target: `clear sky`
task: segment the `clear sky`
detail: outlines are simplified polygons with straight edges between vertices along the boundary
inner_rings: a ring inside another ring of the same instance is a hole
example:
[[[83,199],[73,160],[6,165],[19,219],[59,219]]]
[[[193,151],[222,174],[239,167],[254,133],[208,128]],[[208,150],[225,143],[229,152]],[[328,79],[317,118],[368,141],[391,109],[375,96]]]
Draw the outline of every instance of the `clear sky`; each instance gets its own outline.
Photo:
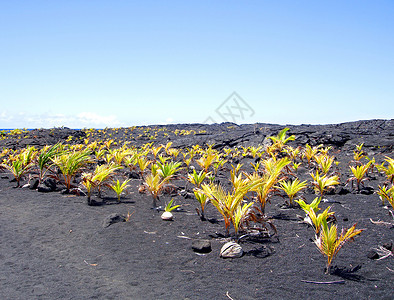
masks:
[[[195,123],[233,121],[238,123],[321,124],[380,118],[394,119],[394,0],[361,1],[268,1],[262,0],[184,1],[98,1],[77,0],[63,1],[22,1],[0,1],[0,128],[47,128],[63,126],[74,128],[94,127],[98,128],[171,123]]]

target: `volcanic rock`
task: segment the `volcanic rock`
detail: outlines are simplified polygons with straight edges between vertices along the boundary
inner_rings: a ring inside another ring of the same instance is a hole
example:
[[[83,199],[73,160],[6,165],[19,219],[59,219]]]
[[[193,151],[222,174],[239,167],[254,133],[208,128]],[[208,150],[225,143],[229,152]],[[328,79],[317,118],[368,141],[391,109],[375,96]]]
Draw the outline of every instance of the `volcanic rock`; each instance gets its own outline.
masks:
[[[193,240],[192,245],[193,252],[194,251],[200,253],[208,253],[212,251],[211,244],[212,243],[208,240],[204,240],[198,239],[197,240]]]

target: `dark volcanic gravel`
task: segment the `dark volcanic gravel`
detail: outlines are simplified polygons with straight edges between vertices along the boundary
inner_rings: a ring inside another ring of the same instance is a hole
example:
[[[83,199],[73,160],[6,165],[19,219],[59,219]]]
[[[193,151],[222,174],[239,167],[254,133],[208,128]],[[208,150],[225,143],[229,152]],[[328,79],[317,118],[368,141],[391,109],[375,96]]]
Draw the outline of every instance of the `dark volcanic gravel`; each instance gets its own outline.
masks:
[[[151,208],[152,199],[149,195],[137,192],[142,180],[137,178],[130,181],[129,193],[118,203],[110,190],[103,190],[103,200],[93,195],[99,206],[88,206],[84,196],[54,192],[42,193],[26,188],[15,188],[11,173],[0,172],[0,299],[307,299],[311,298],[362,299],[393,299],[394,255],[381,260],[374,259],[374,249],[394,242],[394,226],[374,224],[370,221],[394,222],[389,212],[376,193],[377,186],[383,184],[386,178],[375,170],[365,185],[371,189],[372,194],[356,193],[350,186],[344,187],[350,175],[349,166],[356,145],[364,143],[364,151],[380,164],[386,155],[394,159],[394,120],[372,120],[330,125],[289,125],[288,135],[294,134],[297,138],[288,145],[297,146],[325,144],[332,147],[330,154],[335,155],[338,165],[333,167],[341,176],[341,185],[331,194],[324,197],[328,202],[321,203],[322,210],[330,205],[336,216],[338,228],[349,227],[355,223],[364,230],[355,240],[341,249],[333,264],[337,271],[330,275],[324,274],[326,258],[320,254],[313,242],[314,230],[299,220],[304,214],[300,208],[286,208],[282,197],[274,196],[265,211],[273,220],[279,234],[269,238],[247,238],[240,242],[246,254],[237,259],[219,259],[219,251],[225,241],[223,220],[212,205],[207,205],[207,221],[201,221],[194,209],[199,206],[193,195],[185,196],[193,187],[184,179],[186,168],[174,183],[178,188],[178,195],[163,195],[160,199],[161,206],[173,198],[182,208],[174,213],[174,221],[168,222],[162,221],[159,213]],[[141,146],[146,143],[165,144],[170,140],[176,148],[210,144],[215,148],[268,145],[268,136],[275,135],[286,126],[267,124],[238,125],[230,123],[212,125],[190,124],[111,129],[98,131],[62,129],[33,130],[15,137],[7,136],[0,141],[0,147],[17,148],[33,145],[38,148],[60,141],[73,144],[96,140],[113,139],[118,147],[127,141],[132,145]],[[192,250],[194,240],[210,240],[212,251],[207,254]],[[310,180],[308,166],[299,167],[297,175],[301,180]],[[217,180],[226,185],[229,180],[229,169],[218,172]],[[249,173],[253,159],[246,156],[239,161]],[[316,197],[310,188],[303,195],[309,203]],[[308,282],[340,281],[340,284],[317,284]],[[131,213],[129,221],[125,222],[123,217]]]

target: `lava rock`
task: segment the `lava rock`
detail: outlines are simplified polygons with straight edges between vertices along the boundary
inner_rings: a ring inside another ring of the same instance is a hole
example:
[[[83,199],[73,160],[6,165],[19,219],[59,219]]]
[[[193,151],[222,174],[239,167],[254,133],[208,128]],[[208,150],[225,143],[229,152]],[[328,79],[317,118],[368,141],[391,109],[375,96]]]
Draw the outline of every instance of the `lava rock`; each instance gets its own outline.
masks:
[[[368,252],[367,256],[369,259],[373,259],[374,260],[379,259],[379,254],[374,250],[372,250]]]
[[[393,251],[393,243],[392,242],[388,242],[388,243],[383,244],[383,247],[390,251]]]
[[[56,189],[56,180],[55,180],[51,178],[46,178],[43,182],[43,184],[47,187],[51,189],[51,191],[55,191]]]
[[[134,171],[133,171],[131,172],[130,172],[127,174],[129,179],[140,179],[140,174]]]
[[[39,192],[45,193],[52,192],[52,189],[49,187],[42,183],[38,185],[37,190]]]
[[[338,192],[339,195],[345,195],[350,193],[352,192],[348,189],[343,187],[341,187]]]
[[[39,183],[39,179],[32,179],[30,182],[30,184],[29,189],[34,190],[38,188]]]
[[[198,239],[197,240],[193,240],[192,245],[193,252],[194,251],[200,253],[208,253],[212,251],[211,244],[212,243],[208,240],[204,240]]]
[[[359,193],[365,195],[369,195],[373,194],[374,190],[372,187],[366,186],[368,187],[364,187],[360,189]]]
[[[121,222],[125,222],[126,221],[126,217],[124,215],[117,213],[113,213],[106,217],[103,222],[103,228],[106,228],[113,224]]]

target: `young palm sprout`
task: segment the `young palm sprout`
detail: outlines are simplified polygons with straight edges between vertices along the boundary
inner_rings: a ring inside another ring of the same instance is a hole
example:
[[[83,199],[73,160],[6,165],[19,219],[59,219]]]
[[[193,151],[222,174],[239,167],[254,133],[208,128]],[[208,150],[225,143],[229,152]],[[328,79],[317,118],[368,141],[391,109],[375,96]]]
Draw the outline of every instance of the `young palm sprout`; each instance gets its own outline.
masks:
[[[136,169],[137,161],[137,154],[134,152],[130,152],[128,156],[127,154],[124,158],[124,162],[127,167],[129,167],[130,171],[131,172]]]
[[[386,156],[385,162],[389,163],[387,167],[384,166],[384,162],[380,165],[376,165],[376,166],[379,171],[380,172],[384,172],[387,177],[388,181],[393,185],[394,185],[394,159],[391,158]]]
[[[365,153],[362,149],[362,148],[364,144],[363,143],[359,145],[356,145],[356,150],[353,151],[354,155],[353,156],[354,161],[358,163],[360,163],[361,158],[365,157]]]
[[[317,170],[316,174],[310,173],[310,174],[313,179],[312,185],[314,186],[316,194],[320,194],[322,197],[323,193],[329,189],[333,188],[334,185],[338,185],[339,183],[339,177],[336,175],[329,177],[326,176],[328,175],[321,176]]]
[[[165,220],[169,221],[173,220],[173,214],[170,212],[180,207],[180,205],[173,205],[173,203],[174,199],[171,199],[165,207],[164,212],[161,216],[162,219]]]
[[[329,206],[323,213],[318,215],[316,213],[321,209],[317,206],[319,205],[322,198],[321,197],[317,197],[309,204],[305,203],[302,199],[298,200],[295,200],[300,206],[306,214],[306,216],[303,221],[315,228],[315,232],[317,235],[320,231],[321,225],[321,221],[324,217],[326,219],[329,217],[334,215],[334,212],[329,212],[330,208]]]
[[[45,174],[50,167],[49,164],[51,164],[54,157],[62,151],[63,145],[60,143],[58,143],[52,146],[46,146],[42,148],[37,158],[37,164],[39,168],[40,173],[39,174],[39,179],[40,183],[45,175]]]
[[[289,198],[289,203],[288,203],[290,207],[293,207],[293,200],[297,193],[306,188],[307,187],[307,183],[306,181],[300,182],[298,178],[294,179],[296,180],[290,181],[283,181],[279,183],[279,187],[278,188],[282,189],[287,195]]]
[[[158,167],[158,171],[164,179],[168,178],[168,180],[171,180],[174,175],[175,177],[176,172],[178,172],[181,168],[180,169],[181,164],[180,162],[176,162],[170,161],[172,162],[167,162],[163,163],[159,162],[156,163]]]
[[[131,179],[127,179],[122,183],[118,180],[111,185],[110,186],[114,191],[117,194],[118,202],[120,202],[121,194],[126,190],[129,185],[127,184],[130,180]]]
[[[17,184],[16,188],[20,186],[20,179],[34,166],[33,160],[37,153],[32,146],[22,150],[19,154],[15,156],[11,156],[0,165],[0,167],[4,168],[11,172],[15,178]]]
[[[101,165],[97,165],[95,170],[93,173],[92,182],[95,187],[98,187],[99,196],[101,197],[101,187],[109,180],[110,180],[115,171],[122,168],[122,167],[114,163],[110,163],[110,164]]]
[[[200,217],[201,220],[203,221],[207,220],[205,218],[205,206],[208,201],[208,199],[207,195],[203,193],[200,189],[196,188],[194,189],[193,190],[194,194],[198,202],[200,203],[201,211],[197,208],[196,209],[197,212]]]
[[[236,188],[233,188],[231,192],[227,192],[223,189],[221,185],[217,185],[213,184],[210,185],[206,184],[202,184],[201,188],[201,192],[205,194],[218,211],[224,218],[226,234],[229,235],[229,227],[232,222],[237,234],[238,232],[239,224],[234,224],[235,217],[235,213],[239,206],[240,206],[244,196],[250,191],[257,188],[260,184],[261,186],[262,179],[258,179],[256,180],[243,181],[245,182]]]
[[[350,178],[349,177],[348,182],[351,181],[353,184],[353,180],[355,180],[357,184],[357,190],[360,191],[360,184],[361,184],[366,180],[368,180],[368,178],[364,178],[371,164],[371,161],[364,165],[357,166],[355,167],[351,166],[349,167],[353,175],[354,176]]]
[[[323,173],[324,174],[328,174],[329,171],[335,158],[334,156],[329,156],[325,154],[318,154],[320,155],[315,155],[314,158],[318,165],[319,171],[320,169]]]
[[[389,202],[393,209],[394,209],[394,186],[392,186],[389,188],[388,188],[385,186],[378,186],[378,190],[377,193],[382,201],[383,206],[384,205],[386,200]]]
[[[152,161],[148,160],[145,156],[140,156],[137,158],[137,162],[140,169],[141,178],[144,178],[144,172],[146,168],[150,165]]]
[[[91,162],[90,155],[90,150],[78,151],[74,150],[73,152],[65,152],[52,158],[53,163],[55,164],[63,175],[66,188],[68,191],[71,187],[71,183],[76,174],[89,163]]]
[[[263,176],[258,175],[257,172],[247,176],[249,180],[254,181],[260,178],[262,179],[261,184],[257,187],[252,189],[257,195],[257,199],[260,205],[260,212],[264,215],[266,203],[269,201],[269,197],[271,193],[275,190],[275,186],[279,181],[283,180],[282,173],[283,168],[291,162],[286,158],[284,158],[279,160],[271,158],[270,159],[261,161],[264,168],[264,172]]]
[[[300,147],[294,148],[290,146],[286,146],[283,150],[282,152],[286,153],[291,160],[295,161],[297,158],[299,154],[301,149]]]
[[[175,148],[169,148],[167,151],[167,153],[168,155],[173,157],[175,159],[177,158],[180,152],[180,150]]]
[[[155,162],[157,157],[157,156],[160,151],[163,147],[163,145],[159,145],[161,146],[153,147],[152,146],[151,151],[154,156]]]
[[[87,191],[87,204],[90,205],[92,204],[91,199],[91,195],[92,191],[95,186],[92,180],[93,174],[91,173],[82,173],[82,182],[81,180],[82,185],[84,185]]]
[[[364,229],[356,229],[356,224],[346,230],[342,230],[340,235],[338,238],[337,231],[337,225],[333,224],[329,227],[326,219],[321,219],[321,228],[319,237],[314,241],[319,250],[323,255],[327,256],[326,270],[326,274],[329,274],[332,261],[335,257],[341,248],[348,242],[353,240],[355,236],[361,233]]]
[[[238,205],[234,212],[232,216],[232,220],[231,220],[234,227],[235,233],[237,237],[239,232],[240,227],[244,221],[248,214],[250,209],[253,204],[253,202],[248,202],[250,203],[245,203],[241,206],[242,205]]]
[[[284,128],[279,132],[277,136],[273,136],[267,137],[272,140],[273,144],[278,151],[281,151],[286,143],[289,141],[291,141],[295,140],[295,135],[292,135],[288,137],[286,137],[286,132],[290,129],[288,128]]]
[[[200,158],[201,159],[196,160],[197,164],[207,173],[209,168],[217,158],[217,154],[212,152],[210,152]]]
[[[219,169],[223,167],[223,165],[228,161],[224,159],[220,159],[220,155],[219,154],[217,158],[213,163],[214,174],[217,175]]]
[[[160,173],[156,173],[154,176],[152,173],[145,177],[144,185],[146,186],[153,198],[153,208],[157,208],[157,202],[159,199],[159,194],[169,179],[169,176],[165,179],[163,179]]]
[[[308,144],[306,144],[305,147],[305,149],[303,153],[303,157],[306,157],[308,164],[309,165],[310,165],[312,160],[317,153],[320,147],[321,148],[323,146],[322,144],[317,146],[312,147]]]
[[[202,169],[198,174],[194,168],[193,170],[193,174],[188,174],[188,181],[195,185],[199,188],[201,185],[203,181],[210,173],[205,173],[204,169],[203,171]]]

